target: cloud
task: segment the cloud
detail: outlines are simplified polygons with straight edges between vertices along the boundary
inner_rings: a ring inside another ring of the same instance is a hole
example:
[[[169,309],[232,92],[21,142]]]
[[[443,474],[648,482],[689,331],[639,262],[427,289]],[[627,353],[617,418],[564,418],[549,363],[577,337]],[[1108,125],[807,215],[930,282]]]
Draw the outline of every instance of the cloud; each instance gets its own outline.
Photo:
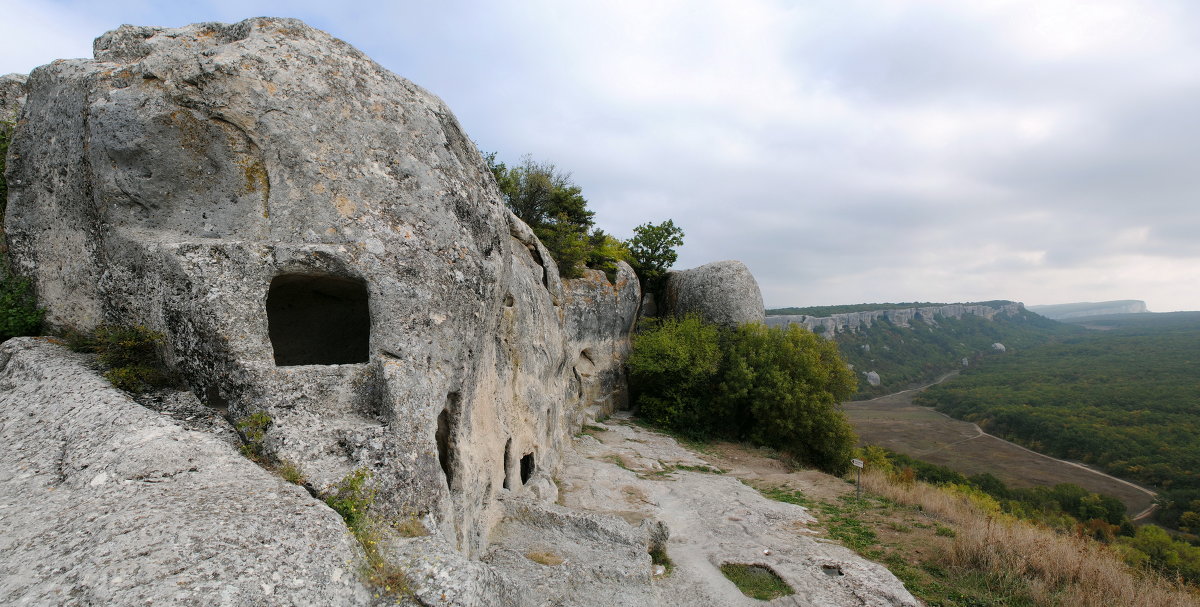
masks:
[[[0,62],[45,62],[58,55],[85,54],[91,38],[123,21],[170,25],[286,12],[333,33],[446,100],[479,146],[513,161],[528,152],[573,173],[607,232],[626,236],[635,224],[672,218],[687,231],[680,267],[739,257],[757,273],[769,306],[808,305],[869,301],[1019,299],[1038,304],[1126,297],[1146,299],[1153,310],[1200,309],[1200,296],[1179,286],[1200,267],[1200,206],[1190,200],[1200,174],[1190,166],[1200,150],[1200,41],[1193,36],[1200,10],[1192,2],[1069,1],[844,0],[798,4],[781,0],[566,3],[544,0],[525,2],[278,3],[220,1],[165,5],[141,2],[19,4],[32,17],[5,35]]]

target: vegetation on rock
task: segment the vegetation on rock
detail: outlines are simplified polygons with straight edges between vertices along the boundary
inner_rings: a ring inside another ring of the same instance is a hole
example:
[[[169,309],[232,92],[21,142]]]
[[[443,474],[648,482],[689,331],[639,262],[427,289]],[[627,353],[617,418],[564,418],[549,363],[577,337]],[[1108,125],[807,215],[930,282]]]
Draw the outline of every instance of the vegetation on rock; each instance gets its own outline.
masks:
[[[588,209],[580,187],[572,182],[569,174],[559,170],[554,164],[535,161],[527,154],[520,164],[512,167],[497,161],[495,152],[484,156],[498,186],[506,206],[529,226],[557,263],[560,275],[565,278],[581,277],[585,266],[603,270],[611,274],[618,260],[630,261],[629,252],[621,242],[597,229],[593,229],[595,213]]]
[[[40,332],[44,311],[37,307],[30,283],[27,279],[12,275],[9,268],[3,228],[7,197],[7,183],[4,177],[5,161],[13,129],[13,123],[0,120],[0,343],[12,337],[36,335]]]
[[[90,334],[72,332],[67,335],[67,345],[74,351],[96,353],[98,361],[106,370],[103,375],[118,388],[134,394],[177,385],[178,379],[168,366],[162,356],[165,335],[142,326],[102,325]]]
[[[691,316],[682,318],[669,317],[654,321],[633,337],[633,350],[628,360],[630,388],[641,417],[655,425],[693,437],[718,437],[749,441],[774,448],[835,474],[847,469],[855,437],[838,404],[854,392],[855,380],[833,345],[798,326],[771,328],[754,324],[724,330]]]
[[[364,576],[374,587],[390,596],[397,597],[411,594],[408,577],[405,571],[387,559],[383,551],[385,527],[370,514],[370,510],[375,501],[376,493],[371,483],[373,474],[368,468],[359,468],[350,473],[324,495],[324,501],[342,517],[347,527],[363,548],[367,560]]]

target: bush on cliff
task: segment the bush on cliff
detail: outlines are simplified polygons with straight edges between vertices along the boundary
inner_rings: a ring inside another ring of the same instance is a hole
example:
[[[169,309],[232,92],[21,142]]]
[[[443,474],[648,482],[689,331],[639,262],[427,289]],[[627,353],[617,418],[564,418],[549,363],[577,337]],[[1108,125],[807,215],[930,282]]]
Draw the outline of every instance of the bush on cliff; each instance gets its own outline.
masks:
[[[655,322],[634,337],[634,348],[627,362],[631,389],[641,417],[653,424],[693,437],[716,437],[749,441],[777,449],[834,474],[845,472],[856,439],[839,405],[855,391],[855,378],[836,350],[836,344],[821,339],[801,327],[769,328],[757,323],[723,331],[692,316],[680,319],[668,318]]]
[[[3,227],[7,196],[7,185],[4,177],[5,161],[14,124],[0,120],[0,343],[12,337],[36,335],[40,332],[44,311],[38,308],[29,280],[12,275],[9,270]]]
[[[580,187],[571,181],[570,174],[559,170],[554,164],[534,161],[529,155],[523,158],[521,164],[511,167],[497,161],[495,152],[485,155],[485,160],[495,179],[506,206],[532,229],[534,233],[548,250],[558,266],[560,275],[565,278],[576,278],[582,276],[584,267],[600,269],[613,276],[617,260],[631,261],[624,244],[599,230],[593,230],[594,212],[588,209]]]

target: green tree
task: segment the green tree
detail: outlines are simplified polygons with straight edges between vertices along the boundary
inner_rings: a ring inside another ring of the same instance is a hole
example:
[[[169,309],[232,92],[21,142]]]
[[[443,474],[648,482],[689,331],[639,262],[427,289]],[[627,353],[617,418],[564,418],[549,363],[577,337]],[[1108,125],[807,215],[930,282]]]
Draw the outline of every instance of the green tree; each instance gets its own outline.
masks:
[[[683,246],[684,231],[669,219],[659,224],[645,223],[634,228],[634,236],[625,243],[633,259],[631,264],[642,280],[643,291],[660,292],[667,272],[677,260],[676,247]]]
[[[571,181],[570,174],[559,170],[554,164],[534,161],[529,154],[522,158],[521,164],[511,167],[497,161],[495,153],[489,153],[485,159],[496,181],[506,206],[528,225],[554,258],[559,268],[560,275],[565,278],[575,278],[581,276],[584,267],[596,263],[612,263],[615,270],[615,260],[607,258],[597,261],[593,237],[594,212],[588,209],[580,187]]]

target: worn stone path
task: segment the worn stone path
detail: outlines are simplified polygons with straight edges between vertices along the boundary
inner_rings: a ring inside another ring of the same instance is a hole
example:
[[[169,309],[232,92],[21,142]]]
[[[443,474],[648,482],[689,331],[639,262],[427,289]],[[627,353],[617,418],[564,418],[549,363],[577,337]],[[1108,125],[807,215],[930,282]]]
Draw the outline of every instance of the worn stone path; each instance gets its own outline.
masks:
[[[769,602],[773,605],[859,605],[882,606],[919,604],[884,566],[865,560],[845,547],[819,537],[808,526],[816,520],[802,507],[767,499],[739,479],[772,477],[770,481],[825,492],[817,483],[846,484],[832,477],[802,473],[789,477],[785,470],[765,471],[759,466],[743,466],[728,457],[699,455],[679,445],[675,440],[616,418],[577,438],[559,480],[561,484],[560,502],[571,508],[615,514],[633,523],[652,518],[666,523],[671,533],[667,548],[674,565],[672,574],[655,579],[654,586],[662,604],[709,606],[760,606],[764,602],[744,596],[718,569],[724,563],[760,564],[773,570],[795,590],[796,594]],[[724,473],[701,471],[712,466],[708,458],[732,468]]]

